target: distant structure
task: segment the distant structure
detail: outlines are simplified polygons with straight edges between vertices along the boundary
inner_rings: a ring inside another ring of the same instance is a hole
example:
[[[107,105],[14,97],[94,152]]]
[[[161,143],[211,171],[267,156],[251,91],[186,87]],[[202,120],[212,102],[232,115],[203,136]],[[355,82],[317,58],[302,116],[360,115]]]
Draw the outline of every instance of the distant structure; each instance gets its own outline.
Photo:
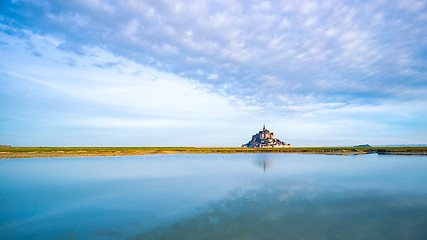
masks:
[[[253,135],[251,140],[247,143],[242,145],[242,147],[261,148],[276,148],[291,147],[291,145],[287,143],[281,141],[275,138],[274,139],[274,134],[265,128],[265,123],[262,131],[260,131],[254,135]]]
[[[363,144],[365,145],[356,145],[353,147],[372,147],[368,144]]]

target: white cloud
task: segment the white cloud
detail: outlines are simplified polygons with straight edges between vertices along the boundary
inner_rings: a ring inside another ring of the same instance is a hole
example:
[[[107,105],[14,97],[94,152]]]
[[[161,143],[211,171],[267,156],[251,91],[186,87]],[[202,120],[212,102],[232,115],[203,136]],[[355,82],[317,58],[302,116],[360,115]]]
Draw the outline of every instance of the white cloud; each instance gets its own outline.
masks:
[[[423,9],[426,5],[427,4],[423,1],[409,0],[405,1],[400,1],[398,5],[400,7],[403,9],[407,10],[411,12],[417,12]]]
[[[137,120],[129,120],[119,117],[83,116],[76,120],[80,125],[86,122],[91,126],[96,123],[97,119],[104,119],[100,125],[111,124],[115,126],[144,126],[155,122],[164,123],[170,121],[171,126],[176,124],[188,126],[196,121],[213,123],[220,119],[246,115],[245,111],[234,105],[226,98],[210,91],[210,87],[176,75],[160,71],[114,55],[107,51],[98,48],[90,49],[86,48],[87,55],[83,57],[74,55],[75,58],[80,57],[79,68],[72,67],[46,59],[27,67],[25,62],[17,63],[10,65],[5,63],[4,67],[11,70],[0,69],[0,72],[23,81],[30,81],[56,92],[67,95],[77,101],[84,100],[88,105],[93,104],[100,105],[105,109],[119,109],[127,114],[160,116],[164,119],[149,120],[136,124]],[[51,57],[55,55],[58,59],[70,55],[57,50],[54,46],[44,45],[43,48],[48,49]],[[2,56],[23,54],[24,49],[14,48]],[[99,62],[107,66],[100,70],[93,66]],[[210,79],[219,78],[216,74],[211,74]],[[110,112],[113,116],[120,113]]]
[[[304,14],[308,14],[312,13],[317,10],[317,2],[313,1],[304,1],[301,5],[301,12]]]

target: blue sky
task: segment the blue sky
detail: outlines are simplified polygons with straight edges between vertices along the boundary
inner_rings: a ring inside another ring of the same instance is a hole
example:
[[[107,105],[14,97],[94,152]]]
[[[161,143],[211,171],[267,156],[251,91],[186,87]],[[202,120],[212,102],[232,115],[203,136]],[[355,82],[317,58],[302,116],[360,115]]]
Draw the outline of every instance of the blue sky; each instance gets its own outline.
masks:
[[[136,1],[132,0],[114,1],[93,0],[47,1],[42,0],[22,1],[17,0],[0,2],[0,144],[23,146],[238,146],[250,140],[251,135],[260,130],[263,123],[280,139],[296,146],[336,146],[362,144],[427,144],[427,2],[414,0],[396,1],[303,1]]]

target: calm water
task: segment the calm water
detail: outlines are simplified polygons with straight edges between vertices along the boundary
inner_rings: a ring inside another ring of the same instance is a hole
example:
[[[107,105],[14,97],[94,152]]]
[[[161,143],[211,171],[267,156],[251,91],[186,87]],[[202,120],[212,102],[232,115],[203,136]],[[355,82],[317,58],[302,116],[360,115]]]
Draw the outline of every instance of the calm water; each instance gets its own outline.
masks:
[[[427,239],[427,156],[383,156],[379,155],[341,156],[286,154],[244,154],[222,155],[211,154],[207,155],[171,155],[116,157],[48,158],[10,160],[0,159],[0,239],[259,239]]]

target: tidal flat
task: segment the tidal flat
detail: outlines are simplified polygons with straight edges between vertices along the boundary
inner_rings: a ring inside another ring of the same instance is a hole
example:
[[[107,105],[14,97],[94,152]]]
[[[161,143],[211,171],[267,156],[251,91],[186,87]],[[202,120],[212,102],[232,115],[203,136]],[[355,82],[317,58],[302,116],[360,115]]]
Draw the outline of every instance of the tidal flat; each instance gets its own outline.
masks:
[[[0,236],[4,239],[427,239],[427,155],[389,155],[373,154],[347,155],[260,153],[247,154],[181,154],[129,156],[71,157],[0,159]]]
[[[342,155],[350,155],[376,153],[383,154],[412,155],[427,155],[427,146],[425,147],[297,147],[275,148],[248,148],[238,147],[234,148],[194,147],[4,147],[0,148],[0,159],[19,158],[62,157],[79,157],[102,156],[130,156],[145,155],[168,154],[221,154],[244,153],[292,153],[315,154]]]

